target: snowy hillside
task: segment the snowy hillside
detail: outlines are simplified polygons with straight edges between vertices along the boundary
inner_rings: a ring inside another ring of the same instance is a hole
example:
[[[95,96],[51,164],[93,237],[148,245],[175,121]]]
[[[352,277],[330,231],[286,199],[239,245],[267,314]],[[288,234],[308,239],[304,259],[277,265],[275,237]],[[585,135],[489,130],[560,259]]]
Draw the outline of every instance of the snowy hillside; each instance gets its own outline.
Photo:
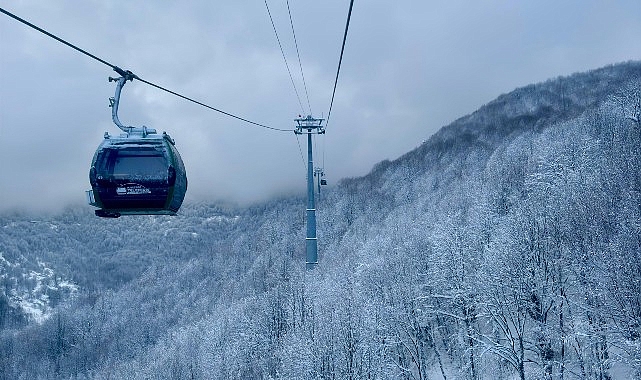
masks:
[[[624,379],[641,378],[641,123],[641,63],[631,62],[516,89],[442,129],[419,147],[394,161],[381,162],[362,178],[346,179],[323,193],[318,205],[319,267],[313,271],[304,271],[304,198],[282,198],[244,209],[203,205],[186,205],[176,217],[139,217],[104,220],[93,217],[90,209],[75,209],[33,224],[28,216],[0,216],[0,274],[4,282],[0,299],[0,379],[96,378],[159,379]]]

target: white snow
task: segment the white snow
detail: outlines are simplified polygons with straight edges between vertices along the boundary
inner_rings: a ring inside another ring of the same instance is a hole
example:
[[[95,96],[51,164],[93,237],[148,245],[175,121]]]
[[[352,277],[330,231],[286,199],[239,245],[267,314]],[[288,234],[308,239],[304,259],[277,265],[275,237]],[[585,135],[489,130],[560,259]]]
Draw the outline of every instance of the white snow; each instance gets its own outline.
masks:
[[[8,295],[10,304],[14,307],[20,308],[25,315],[32,321],[36,323],[41,324],[51,316],[53,309],[50,305],[50,301],[49,292],[61,290],[65,294],[72,297],[78,292],[79,287],[70,281],[58,278],[53,269],[49,268],[46,263],[38,260],[38,270],[31,270],[21,275],[27,285],[20,287],[14,287]],[[17,264],[13,265],[4,258],[0,252],[0,263],[10,266],[17,266]]]

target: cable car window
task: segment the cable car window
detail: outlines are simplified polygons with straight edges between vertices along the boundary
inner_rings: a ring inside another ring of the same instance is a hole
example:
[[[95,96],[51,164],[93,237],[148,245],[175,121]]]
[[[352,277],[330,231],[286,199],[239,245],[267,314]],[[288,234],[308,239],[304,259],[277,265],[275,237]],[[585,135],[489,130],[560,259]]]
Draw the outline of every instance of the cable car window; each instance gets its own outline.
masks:
[[[138,150],[132,151],[121,150],[116,158],[113,171],[114,175],[153,175],[166,176],[167,164],[165,159],[162,153],[155,150],[143,151]]]
[[[165,157],[162,151],[158,149],[137,147],[135,148],[105,149],[102,161],[99,166],[101,171],[115,178],[144,179],[157,179],[161,180],[166,178],[168,165]]]

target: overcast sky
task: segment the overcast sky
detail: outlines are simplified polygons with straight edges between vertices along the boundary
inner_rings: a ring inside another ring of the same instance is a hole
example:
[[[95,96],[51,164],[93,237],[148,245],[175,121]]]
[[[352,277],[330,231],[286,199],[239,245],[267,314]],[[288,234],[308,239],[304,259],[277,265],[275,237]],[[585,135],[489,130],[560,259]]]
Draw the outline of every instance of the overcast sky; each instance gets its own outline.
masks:
[[[316,140],[316,164],[323,167],[330,186],[342,178],[365,175],[380,160],[394,159],[418,146],[439,128],[520,86],[624,61],[641,59],[641,15],[639,1],[544,0],[530,1],[495,1],[355,0],[333,111],[326,135]],[[278,128],[293,129],[293,118],[308,111],[285,0],[267,0],[305,110],[301,110],[275,37],[263,0],[219,1],[77,1],[2,0],[1,7],[142,78],[244,118]],[[116,75],[111,69],[0,13],[0,211],[28,208],[33,211],[56,211],[69,204],[83,204],[91,159],[106,130],[115,135],[119,132],[111,120],[108,98],[114,95],[115,85],[106,79]],[[124,125],[143,125],[167,132],[175,139],[188,171],[187,202],[223,200],[242,204],[305,191],[305,166],[295,134],[258,128],[188,102],[135,80],[124,86],[119,115]],[[327,116],[349,4],[349,0],[289,0],[313,116]],[[305,153],[306,141],[301,137],[299,146]]]

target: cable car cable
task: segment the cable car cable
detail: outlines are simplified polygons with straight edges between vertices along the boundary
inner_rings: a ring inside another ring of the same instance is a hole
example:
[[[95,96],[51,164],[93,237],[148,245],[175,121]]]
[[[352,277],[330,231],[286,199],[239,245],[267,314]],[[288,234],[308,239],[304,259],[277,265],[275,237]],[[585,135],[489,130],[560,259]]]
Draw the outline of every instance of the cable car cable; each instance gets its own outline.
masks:
[[[169,93],[186,100],[231,117],[260,127],[276,131],[291,132],[294,130],[292,129],[282,129],[269,126],[255,122],[249,120],[227,112],[221,110],[213,107],[201,102],[185,96],[143,79],[136,76],[135,78],[151,86]]]
[[[70,43],[27,21],[23,19],[18,16],[11,13],[0,7],[0,11],[10,17],[50,37],[94,59],[110,67],[116,71],[117,66],[114,65],[86,51]]]
[[[326,138],[325,133],[323,133],[323,143],[322,141],[323,147],[323,158],[321,168],[323,168],[323,171],[325,171],[325,144],[327,137]]]
[[[287,5],[290,23],[295,44],[301,75],[305,91],[305,93],[309,110],[309,114],[313,116],[313,114],[309,98],[308,91],[302,65],[298,47],[297,40],[294,27],[290,8],[289,4],[289,0],[286,1]]]
[[[181,98],[225,115],[260,127],[277,131],[290,132],[294,129],[282,129],[269,126],[255,122],[221,110],[168,89],[143,79],[134,74],[130,71],[126,71],[113,64],[90,53],[49,32],[31,23],[8,11],[0,7],[0,11],[10,17],[38,31],[75,50],[84,54],[93,59],[110,67],[115,71],[122,76],[126,76],[140,81],[151,86]]]
[[[297,89],[290,69],[279,37],[267,2],[267,0],[264,0],[265,5],[276,37],[281,53],[283,58],[293,87],[300,106],[303,113],[305,112],[302,103],[300,96]]]
[[[343,39],[341,51],[337,71],[333,91],[329,109],[328,116],[326,122],[326,128],[328,124],[330,119],[332,109],[338,80],[342,61],[346,40],[352,11],[354,0],[351,0],[346,23]]]
[[[306,165],[305,159],[302,151],[298,134],[295,134],[298,146],[299,152],[301,157],[303,168],[305,171],[307,170]]]

